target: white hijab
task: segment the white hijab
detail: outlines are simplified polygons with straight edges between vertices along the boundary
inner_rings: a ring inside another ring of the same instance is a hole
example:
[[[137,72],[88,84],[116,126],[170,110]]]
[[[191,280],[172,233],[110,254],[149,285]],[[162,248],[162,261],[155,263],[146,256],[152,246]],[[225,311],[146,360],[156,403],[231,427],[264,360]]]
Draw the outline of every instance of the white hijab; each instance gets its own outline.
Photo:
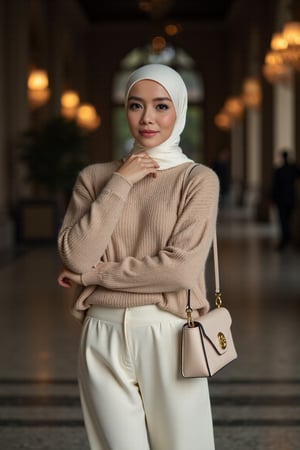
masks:
[[[180,136],[185,126],[187,107],[187,89],[180,75],[174,70],[166,65],[158,64],[150,64],[141,67],[133,72],[130,76],[127,82],[125,98],[125,107],[127,107],[128,96],[131,89],[136,82],[143,80],[152,80],[157,82],[163,86],[170,96],[175,108],[176,116],[176,120],[171,134],[168,139],[158,146],[150,148],[145,148],[135,141],[131,153],[138,153],[143,151],[149,154],[152,158],[156,160],[159,165],[159,170],[167,169],[188,162],[194,162],[184,154],[179,146]]]

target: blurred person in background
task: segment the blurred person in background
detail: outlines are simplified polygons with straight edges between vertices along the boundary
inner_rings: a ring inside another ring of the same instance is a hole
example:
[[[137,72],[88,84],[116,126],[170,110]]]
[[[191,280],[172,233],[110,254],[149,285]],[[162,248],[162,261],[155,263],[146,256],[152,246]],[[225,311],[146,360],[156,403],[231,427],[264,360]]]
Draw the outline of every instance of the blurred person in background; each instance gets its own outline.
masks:
[[[297,198],[296,197],[296,182],[300,177],[300,167],[296,164],[289,161],[289,155],[287,149],[283,149],[281,153],[282,162],[281,166],[274,169],[272,184],[272,199],[277,210],[280,229],[280,239],[277,248],[280,251],[286,248],[287,245],[291,242],[292,236],[292,224],[293,214],[295,210]]]

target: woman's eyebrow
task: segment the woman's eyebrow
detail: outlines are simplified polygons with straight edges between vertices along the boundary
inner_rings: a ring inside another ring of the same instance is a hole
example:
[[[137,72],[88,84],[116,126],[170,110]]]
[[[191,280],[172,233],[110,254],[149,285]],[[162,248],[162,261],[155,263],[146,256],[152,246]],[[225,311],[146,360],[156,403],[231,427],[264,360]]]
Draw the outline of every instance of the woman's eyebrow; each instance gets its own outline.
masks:
[[[158,97],[151,100],[154,101],[167,101],[172,102],[172,100],[168,97]],[[139,101],[144,101],[144,99],[140,97],[134,96],[130,96],[128,99],[128,101],[134,100]]]
[[[158,97],[152,100],[155,101],[171,101],[169,102],[173,101],[168,97]]]

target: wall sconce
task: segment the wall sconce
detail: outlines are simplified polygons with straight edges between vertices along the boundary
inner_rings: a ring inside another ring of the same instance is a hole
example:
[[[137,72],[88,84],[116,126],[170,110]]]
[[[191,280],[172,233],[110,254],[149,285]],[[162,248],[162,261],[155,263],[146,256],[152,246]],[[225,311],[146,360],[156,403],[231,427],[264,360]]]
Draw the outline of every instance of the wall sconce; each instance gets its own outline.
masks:
[[[179,24],[170,23],[166,25],[164,29],[165,33],[170,36],[174,36],[181,32],[182,30],[182,26]]]
[[[286,23],[283,28],[283,31],[278,33],[274,33],[271,40],[270,50],[265,57],[265,63],[262,69],[265,77],[270,83],[287,83],[291,78],[292,74],[292,70],[300,71],[300,22],[292,21]]]
[[[248,108],[253,109],[257,109],[260,107],[262,98],[262,92],[260,82],[255,78],[246,78],[244,81],[242,89],[242,97],[244,105]]]
[[[287,44],[287,48],[283,52],[283,59],[286,64],[291,66],[294,70],[300,71],[300,22],[292,21],[286,23],[283,28],[282,35]]]
[[[223,109],[217,114],[216,115],[214,119],[215,125],[222,130],[227,131],[228,131],[232,128],[233,122],[233,120],[231,116]]]
[[[50,92],[47,72],[44,70],[33,69],[30,73],[28,77],[27,85],[28,89],[28,98],[29,104],[32,109],[36,109],[44,105],[48,100],[50,96]]]
[[[154,53],[158,53],[163,50],[166,46],[166,41],[164,37],[160,36],[155,36],[152,40],[151,44],[151,48]]]
[[[262,68],[263,74],[267,81],[274,84],[279,83],[285,83],[289,81],[291,77],[291,68],[284,63],[281,53],[273,50],[267,53],[265,57],[265,63]]]
[[[62,94],[61,99],[61,115],[67,119],[75,119],[80,101],[79,95],[78,95],[76,91],[72,90],[67,90]]]
[[[77,110],[76,119],[78,125],[82,128],[88,131],[93,131],[97,129],[100,125],[101,123],[101,119],[92,105],[87,103],[84,103],[79,106]]]
[[[242,118],[244,110],[244,106],[243,102],[241,98],[236,96],[231,96],[233,97],[228,97],[224,104],[224,109],[233,119],[237,120]]]

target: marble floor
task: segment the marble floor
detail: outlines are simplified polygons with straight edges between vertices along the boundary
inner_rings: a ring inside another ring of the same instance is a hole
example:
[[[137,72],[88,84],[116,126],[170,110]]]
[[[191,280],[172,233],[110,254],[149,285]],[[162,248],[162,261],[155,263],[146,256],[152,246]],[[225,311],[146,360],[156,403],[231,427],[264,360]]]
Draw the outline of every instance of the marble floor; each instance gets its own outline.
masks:
[[[224,305],[230,310],[233,318],[233,333],[239,357],[210,381],[213,415],[215,430],[216,450],[300,450],[300,347],[299,343],[300,307],[300,252],[292,248],[280,253],[274,250],[276,231],[272,225],[257,225],[240,218],[221,221],[219,227],[219,252]],[[3,255],[0,259],[1,308],[0,329],[0,450],[89,450],[83,425],[76,380],[76,356],[80,327],[69,314],[71,294],[57,286],[56,278],[60,265],[55,248],[50,246],[25,249],[17,254]],[[209,269],[208,286],[213,298],[213,276]],[[208,269],[213,265],[210,257]]]

